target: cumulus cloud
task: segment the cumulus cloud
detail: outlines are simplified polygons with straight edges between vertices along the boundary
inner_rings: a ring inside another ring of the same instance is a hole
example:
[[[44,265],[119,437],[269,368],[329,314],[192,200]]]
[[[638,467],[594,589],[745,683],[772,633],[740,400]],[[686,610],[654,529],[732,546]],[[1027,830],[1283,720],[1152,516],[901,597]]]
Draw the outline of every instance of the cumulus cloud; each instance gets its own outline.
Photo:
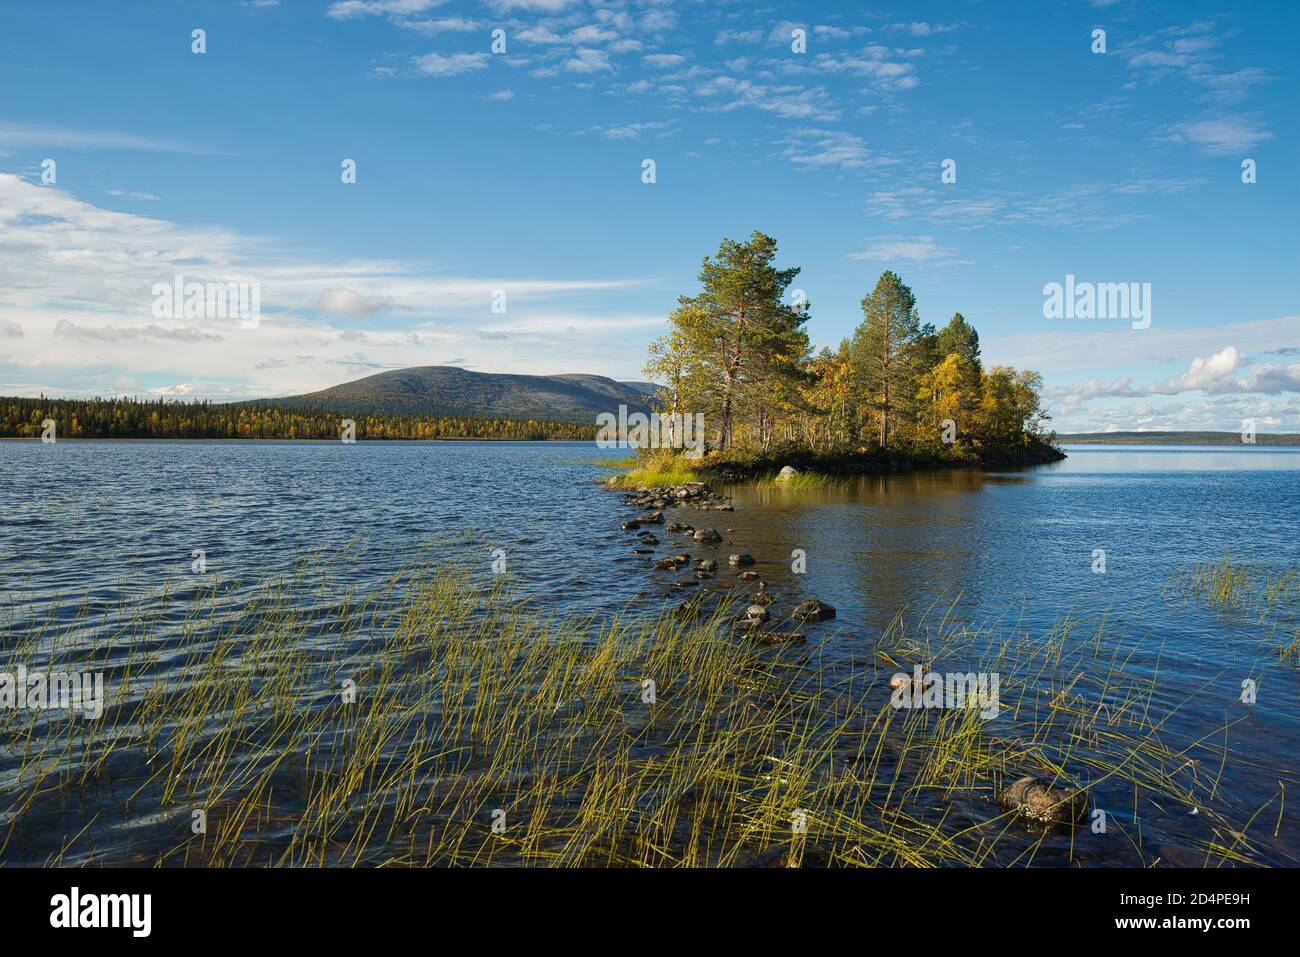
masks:
[[[1206,358],[1197,357],[1193,359],[1187,373],[1152,390],[1171,394],[1180,392],[1196,390],[1203,391],[1224,391],[1223,387],[1230,381],[1229,377],[1246,364],[1248,358],[1231,345]]]

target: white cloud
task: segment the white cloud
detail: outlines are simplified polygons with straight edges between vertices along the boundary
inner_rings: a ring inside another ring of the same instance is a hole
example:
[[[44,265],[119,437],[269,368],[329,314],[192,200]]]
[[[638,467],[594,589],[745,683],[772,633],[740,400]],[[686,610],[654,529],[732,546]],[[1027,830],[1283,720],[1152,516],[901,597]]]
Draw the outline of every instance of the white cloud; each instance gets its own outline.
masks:
[[[845,131],[805,128],[794,131],[792,143],[783,154],[796,166],[805,169],[824,169],[828,168],[855,169],[868,165],[870,154],[861,138]]]
[[[287,255],[268,240],[203,225],[188,225],[96,207],[57,187],[42,187],[8,173],[0,176],[0,334],[5,344],[0,365],[8,394],[84,394],[100,392],[126,377],[143,388],[193,384],[194,395],[255,397],[303,392],[342,381],[358,370],[458,362],[488,371],[560,371],[544,364],[561,344],[573,367],[606,374],[635,375],[628,358],[642,356],[650,335],[612,350],[609,337],[575,335],[561,331],[607,315],[611,297],[642,282],[628,279],[558,279],[521,276],[455,277],[423,264],[378,260],[315,261]],[[177,274],[198,282],[256,282],[261,290],[261,322],[256,329],[241,329],[236,319],[156,321],[152,314],[154,283],[171,283]],[[487,319],[520,324],[523,331],[506,343],[487,343],[473,330]],[[489,312],[495,290],[509,294],[509,322]],[[649,327],[624,320],[610,325],[610,332],[636,336]],[[590,294],[600,292],[599,313]],[[367,355],[354,352],[364,342]]]
[[[447,55],[432,53],[413,58],[413,62],[421,74],[433,77],[448,77],[485,68],[487,64],[488,54],[483,52],[475,53],[458,53]]]
[[[381,311],[392,311],[396,306],[396,302],[392,297],[361,294],[352,289],[332,288],[322,292],[317,302],[317,306],[321,311],[335,315],[355,317],[370,316]]]
[[[675,54],[652,54],[642,57],[643,61],[649,65],[657,68],[664,69],[674,67],[684,63],[686,58],[684,56]]]
[[[581,74],[591,74],[601,72],[612,72],[613,68],[609,61],[608,54],[604,51],[591,48],[578,48],[572,57],[564,62],[563,67],[566,71]]]
[[[852,259],[886,264],[901,261],[917,264],[934,265],[968,265],[965,261],[958,259],[952,251],[937,244],[931,236],[923,235],[912,237],[895,237],[878,239],[862,251],[848,254],[848,258]]]
[[[1186,374],[1152,390],[1172,394],[1185,391],[1214,391],[1222,388],[1232,374],[1246,364],[1247,358],[1234,347],[1229,346],[1206,358],[1194,357]]]
[[[112,149],[208,155],[222,155],[218,151],[165,137],[114,131],[97,131],[75,130],[57,126],[21,124],[0,122],[0,143],[13,146],[58,147],[89,150]]]
[[[346,19],[370,16],[396,16],[400,17],[418,15],[443,4],[447,0],[337,0],[328,8],[326,16],[336,19]]]
[[[1184,142],[1199,147],[1211,155],[1220,155],[1236,153],[1250,149],[1273,138],[1273,134],[1262,127],[1260,120],[1254,116],[1221,114],[1175,124],[1166,129],[1163,138],[1173,142]]]

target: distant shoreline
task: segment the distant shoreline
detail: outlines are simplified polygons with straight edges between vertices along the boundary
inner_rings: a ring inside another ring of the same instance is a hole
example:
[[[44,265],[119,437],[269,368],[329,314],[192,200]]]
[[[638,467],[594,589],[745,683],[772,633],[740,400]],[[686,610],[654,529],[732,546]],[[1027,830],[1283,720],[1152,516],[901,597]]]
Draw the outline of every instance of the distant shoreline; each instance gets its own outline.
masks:
[[[1241,432],[1208,432],[1125,432],[1058,434],[1055,439],[1058,443],[1112,445],[1193,445],[1216,446],[1300,446],[1300,434],[1274,433],[1257,433],[1253,443],[1243,442]]]

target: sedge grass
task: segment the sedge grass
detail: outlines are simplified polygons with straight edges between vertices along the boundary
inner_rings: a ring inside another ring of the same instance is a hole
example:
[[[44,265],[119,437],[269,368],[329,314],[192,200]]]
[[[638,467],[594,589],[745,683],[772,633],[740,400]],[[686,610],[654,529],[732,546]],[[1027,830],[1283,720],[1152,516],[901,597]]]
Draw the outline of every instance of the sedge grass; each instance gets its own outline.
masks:
[[[1078,640],[1069,621],[1047,634],[1003,639],[945,621],[935,632],[907,629],[900,620],[875,641],[871,668],[831,667],[815,646],[758,646],[730,632],[726,606],[699,621],[617,615],[578,621],[540,616],[498,579],[481,581],[461,567],[411,568],[362,596],[339,580],[304,573],[268,583],[238,602],[217,586],[195,591],[180,622],[170,620],[160,595],[131,603],[131,618],[99,627],[86,606],[73,630],[55,618],[23,635],[9,651],[50,670],[103,670],[112,693],[103,719],[91,722],[49,712],[0,711],[0,863],[49,864],[360,866],[721,866],[761,864],[912,867],[1002,865],[1072,860],[1071,845],[1025,827],[996,805],[998,791],[1024,773],[1086,780],[1096,800],[1131,799],[1201,810],[1194,821],[1206,864],[1268,860],[1267,842],[1251,835],[1257,808],[1241,807],[1219,786],[1227,749],[1222,731],[1194,741],[1172,742],[1167,727],[1177,709],[1155,701],[1157,684],[1125,668],[1136,646],[1109,634]],[[985,723],[971,710],[906,710],[890,706],[887,676],[918,664],[1000,673],[1002,714]],[[1127,863],[1150,863],[1141,834],[1131,834],[1122,856]]]

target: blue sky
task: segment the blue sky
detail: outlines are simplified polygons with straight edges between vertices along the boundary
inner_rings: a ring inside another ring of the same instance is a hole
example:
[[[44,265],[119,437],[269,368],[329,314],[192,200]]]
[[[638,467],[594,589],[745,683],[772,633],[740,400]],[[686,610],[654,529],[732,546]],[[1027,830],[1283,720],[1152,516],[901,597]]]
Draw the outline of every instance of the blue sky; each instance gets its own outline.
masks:
[[[0,11],[0,394],[142,394],[239,399],[306,391],[393,367],[446,363],[489,372],[588,372],[639,380],[646,347],[719,240],[761,229],[779,239],[782,263],[801,266],[814,343],[833,346],[860,321],[859,300],[889,267],[914,288],[922,318],[940,325],[959,310],[982,332],[986,360],[1040,370],[1059,430],[1235,428],[1252,416],[1262,431],[1300,431],[1300,308],[1296,301],[1296,83],[1288,58],[1300,16],[1293,3],[1107,2],[916,3],[884,5],[456,0],[7,3]],[[262,315],[255,329],[223,319],[157,319],[152,288],[180,273],[189,280],[258,283]],[[1044,286],[1070,275],[1094,283],[1151,283],[1151,321],[1044,318]],[[341,183],[343,160],[356,160],[357,183]],[[206,31],[206,53],[192,53],[192,30]],[[1241,182],[1245,159],[1255,160],[1257,183]],[[1106,52],[1093,53],[1093,30],[1105,30]],[[643,160],[654,160],[656,182],[642,183]],[[947,159],[956,162],[956,183],[940,180]],[[55,160],[55,182],[41,182],[45,159]],[[505,53],[491,51],[495,29],[505,31]]]

